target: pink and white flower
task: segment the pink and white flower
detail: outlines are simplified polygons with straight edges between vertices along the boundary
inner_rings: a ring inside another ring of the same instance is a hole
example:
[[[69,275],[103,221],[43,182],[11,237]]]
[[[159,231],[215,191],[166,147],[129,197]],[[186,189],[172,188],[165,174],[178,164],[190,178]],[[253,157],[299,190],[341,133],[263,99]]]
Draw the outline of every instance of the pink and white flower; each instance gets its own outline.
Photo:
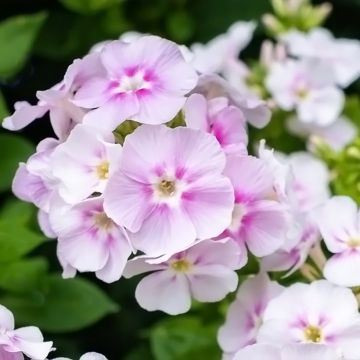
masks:
[[[287,214],[286,209],[278,200],[272,200],[275,196],[273,175],[266,163],[260,159],[252,156],[229,156],[224,174],[229,177],[233,185],[235,193],[235,205],[232,216],[232,221],[230,225],[222,235],[223,236],[232,238],[238,243],[241,248],[247,247],[254,255],[261,257],[268,255],[274,252],[282,246],[285,240],[288,229]]]
[[[355,359],[360,357],[360,318],[356,299],[351,290],[333,285],[325,280],[321,280],[308,284],[297,283],[286,289],[268,304],[263,317],[263,323],[260,328],[257,339],[258,343],[275,344],[280,346],[292,344],[323,344],[332,346],[342,351],[345,359]]]
[[[283,287],[276,283],[270,280],[266,273],[261,273],[256,276],[247,280],[239,287],[235,301],[229,307],[224,325],[219,329],[218,336],[218,341],[221,348],[225,354],[230,358],[243,347],[256,343],[256,339],[259,328],[262,322],[262,316],[270,300],[277,296],[283,291]]]
[[[213,134],[221,145],[225,152],[230,153],[247,154],[247,148],[248,138],[246,130],[246,122],[243,114],[239,108],[229,104],[229,100],[223,97],[215,98],[208,100],[202,95],[198,94],[192,94],[188,99],[184,108],[185,121],[187,126],[194,129],[199,129]]]
[[[360,285],[360,220],[358,207],[354,200],[349,197],[341,196],[334,196],[325,203],[318,213],[317,220],[321,234],[329,251],[334,254],[327,262],[324,268],[324,276],[330,281],[335,284],[343,286],[352,287]]]
[[[180,127],[172,129],[162,125],[158,126],[142,125],[125,139],[120,167],[110,179],[104,194],[104,208],[109,217],[119,224],[124,226],[132,233],[130,237],[134,248],[142,251],[149,256],[157,256],[176,253],[193,244],[197,238],[201,240],[217,236],[230,224],[234,201],[234,193],[229,179],[222,175],[226,160],[219,144],[212,135],[196,130]]]
[[[215,74],[207,74],[199,77],[199,81],[196,87],[193,91],[193,93],[198,93],[204,95],[209,100],[220,97],[226,97],[229,101],[229,105],[233,105],[239,108],[242,112],[247,122],[257,128],[263,128],[268,124],[271,118],[271,112],[267,105],[267,103],[253,94],[245,93],[240,92],[233,86],[226,81],[226,80]]]
[[[352,142],[357,135],[357,129],[353,122],[344,116],[342,116],[332,124],[325,126],[321,126],[311,123],[304,123],[300,121],[295,117],[290,118],[287,123],[287,127],[290,133],[298,136],[302,138],[307,138],[307,148],[311,151],[315,149],[319,139],[324,142],[334,150],[339,151]]]
[[[76,124],[81,123],[86,112],[85,110],[77,106],[72,102],[73,92],[85,81],[89,78],[102,73],[102,69],[98,54],[86,55],[83,59],[76,59],[69,67],[62,82],[45,91],[38,91],[37,94],[38,101],[37,105],[32,105],[25,101],[15,103],[15,113],[4,119],[2,126],[9,130],[18,130],[22,129],[37,119],[42,117],[49,112],[50,120],[53,129],[57,137],[61,140],[66,139],[72,129]]]
[[[295,109],[299,120],[305,123],[314,123],[321,126],[329,125],[337,120],[342,110],[344,103],[344,95],[342,91],[336,87],[335,81],[332,77],[333,72],[331,68],[328,64],[318,60],[311,59],[297,60],[288,59],[287,61],[273,63],[269,69],[269,73],[265,81],[266,86],[278,106],[283,110],[290,111]]]
[[[24,201],[34,203],[37,207],[46,212],[50,211],[49,210],[51,199],[57,187],[57,180],[53,177],[50,161],[52,154],[58,145],[58,141],[52,138],[46,138],[38,144],[36,151],[28,160],[27,163],[20,163],[17,171],[13,180],[12,190],[17,197]]]
[[[52,342],[44,342],[42,334],[38,328],[33,326],[23,327],[15,330],[14,319],[12,312],[0,304],[0,358],[6,360],[23,360],[25,355],[34,360],[45,360],[47,356],[52,349]]]
[[[102,280],[109,283],[119,280],[128,259],[132,251],[126,232],[122,227],[114,223],[104,212],[101,198],[91,198],[73,206],[53,202],[53,206],[50,212],[50,221],[51,227],[58,237],[57,255],[64,270],[63,277],[71,277],[75,276],[77,270],[81,272],[95,272],[97,277]]]
[[[238,283],[238,277],[234,270],[238,269],[239,248],[230,238],[218,241],[210,240],[202,241],[183,251],[172,256],[165,261],[143,257],[139,257],[129,261],[124,273],[125,278],[147,272],[154,272],[141,280],[137,286],[135,296],[141,307],[149,311],[160,310],[172,315],[184,313],[190,310],[192,298],[201,302],[216,302],[221,300],[230,292],[235,291]]]
[[[245,22],[239,21],[231,25],[227,32],[216,37],[205,44],[196,43],[191,46],[191,50],[194,55],[192,62],[195,68],[201,73],[220,73],[225,75],[234,67],[240,67],[244,73],[247,73],[247,66],[238,60],[239,53],[248,45],[252,38],[256,26],[255,22]]]
[[[296,31],[292,31],[284,35],[282,39],[287,46],[290,54],[302,58],[313,58],[322,60],[330,65],[334,73],[337,84],[343,87],[347,87],[360,76],[360,65],[358,59],[360,56],[360,41],[347,39],[335,39],[333,35],[327,30],[322,28],[316,28],[307,33],[303,33]]]
[[[344,358],[340,357],[335,349],[329,346],[323,345],[308,344],[304,345],[288,345],[282,348],[268,344],[254,344],[243,349],[238,352],[232,360],[243,360],[247,359],[256,360],[328,360],[340,360]]]
[[[160,124],[169,121],[175,116],[185,103],[185,95],[194,88],[198,79],[195,71],[184,59],[177,45],[170,41],[154,36],[143,36],[129,43],[123,42],[118,40],[104,46],[99,55],[105,71],[105,75],[92,77],[81,86],[76,93],[74,103],[79,106],[90,109],[96,109],[89,112],[84,119],[84,123],[109,130],[113,130],[125,120],[130,119],[143,123],[152,124]]]
[[[51,163],[51,167],[53,175],[58,181],[58,193],[67,203],[74,204],[85,199],[94,193],[103,193],[109,177],[115,172],[120,161],[122,149],[121,145],[114,143],[114,138],[112,134],[104,134],[93,128],[83,124],[75,127],[65,142],[59,145],[52,154]]]

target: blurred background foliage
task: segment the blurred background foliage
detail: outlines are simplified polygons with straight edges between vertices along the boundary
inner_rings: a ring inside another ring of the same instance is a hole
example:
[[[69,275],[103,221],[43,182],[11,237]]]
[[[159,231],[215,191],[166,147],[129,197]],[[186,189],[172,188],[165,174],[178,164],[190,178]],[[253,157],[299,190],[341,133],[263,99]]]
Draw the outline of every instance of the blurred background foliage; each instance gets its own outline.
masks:
[[[92,277],[82,276],[72,280],[62,280],[55,252],[55,243],[45,238],[38,229],[35,210],[32,206],[14,199],[10,190],[12,178],[19,162],[25,160],[35,150],[35,144],[45,137],[53,135],[46,119],[37,121],[19,134],[12,134],[0,129],[0,195],[1,199],[0,218],[0,302],[13,310],[19,325],[32,324],[40,326],[48,338],[54,339],[59,355],[76,357],[89,349],[104,353],[109,359],[144,360],[220,359],[220,354],[216,344],[216,330],[223,320],[226,303],[207,305],[194,304],[192,311],[187,315],[173,318],[157,313],[148,313],[139,308],[134,299],[135,281],[126,280],[110,285],[102,284]],[[82,56],[97,42],[116,38],[125,31],[133,30],[161,35],[180,43],[205,42],[228,28],[230,24],[238,20],[260,20],[262,15],[271,10],[270,0],[32,0],[2,0],[0,19],[0,119],[12,111],[14,101],[24,100],[35,102],[35,91],[47,89],[62,79],[65,70],[74,58]],[[332,0],[334,11],[325,25],[339,37],[360,38],[359,16],[360,12],[360,0]],[[359,200],[360,145],[343,152],[341,161],[327,149],[323,149],[321,154],[338,173],[349,172],[357,174],[337,182],[339,192],[353,191]],[[271,145],[280,145],[283,151],[303,148],[305,144],[284,134],[281,115],[268,128],[256,134],[257,138],[266,137]],[[257,59],[261,42],[266,36],[260,24],[251,45],[241,54],[244,59]],[[348,101],[346,112],[360,126],[360,100],[354,96]],[[348,90],[355,95],[360,91],[359,82]],[[349,181],[357,185],[349,188]]]

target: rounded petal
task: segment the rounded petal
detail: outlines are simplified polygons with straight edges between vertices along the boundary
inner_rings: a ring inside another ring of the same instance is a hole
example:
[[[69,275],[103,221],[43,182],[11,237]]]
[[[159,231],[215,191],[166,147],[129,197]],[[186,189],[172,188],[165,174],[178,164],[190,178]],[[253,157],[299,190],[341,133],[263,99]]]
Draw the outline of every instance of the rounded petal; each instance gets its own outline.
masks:
[[[0,324],[1,328],[3,328],[7,330],[13,330],[14,328],[14,317],[11,311],[4,306],[0,305]]]
[[[217,265],[196,265],[190,275],[188,276],[190,284],[191,293],[193,298],[201,302],[216,302],[222,300],[228,293],[236,290],[238,282],[238,277],[236,272],[222,265]]]
[[[360,254],[358,250],[354,249],[349,249],[347,251],[333,255],[326,263],[323,272],[326,279],[334,284],[341,286],[350,287],[360,286]]]
[[[161,310],[171,315],[175,315],[187,312],[191,306],[191,299],[188,281],[184,275],[177,275],[169,271],[159,271],[147,276],[140,281],[136,289],[135,296],[140,306],[148,311]]]
[[[241,350],[235,354],[234,360],[245,360],[249,359],[254,360],[294,360],[291,358],[286,358],[282,359],[280,356],[280,352],[279,348],[273,345],[261,344],[254,344],[256,345],[251,345]]]

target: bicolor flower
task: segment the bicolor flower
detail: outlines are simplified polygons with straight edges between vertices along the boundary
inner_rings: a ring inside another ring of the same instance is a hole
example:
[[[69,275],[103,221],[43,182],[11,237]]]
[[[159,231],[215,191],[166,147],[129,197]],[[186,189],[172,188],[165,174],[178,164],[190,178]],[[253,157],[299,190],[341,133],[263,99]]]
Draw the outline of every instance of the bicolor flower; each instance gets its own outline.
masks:
[[[36,105],[32,105],[25,101],[15,103],[15,112],[10,116],[4,119],[2,126],[9,130],[18,130],[22,129],[31,123],[36,119],[43,117],[47,113],[49,113],[51,125],[57,137],[61,140],[66,139],[72,129],[76,124],[81,123],[86,112],[87,111],[77,106],[72,102],[73,92],[89,78],[102,74],[103,70],[98,54],[90,54],[81,59],[76,59],[69,67],[64,77],[64,80],[46,91],[38,91],[36,95],[39,100]]]
[[[219,144],[213,136],[202,131],[179,127],[172,129],[162,125],[157,126],[143,125],[126,137],[123,147],[123,154],[119,168],[110,178],[104,194],[104,207],[106,212],[115,222],[124,226],[131,232],[131,240],[135,249],[143,251],[147,256],[157,256],[176,253],[193,244],[197,238],[201,240],[217,236],[230,224],[234,200],[234,193],[229,179],[222,175],[226,160]]]
[[[208,100],[202,95],[198,94],[192,94],[188,99],[184,108],[185,121],[187,126],[194,129],[199,129],[210,133],[214,135],[226,153],[230,153],[247,154],[247,148],[248,138],[246,130],[246,122],[243,114],[239,108],[229,104],[229,100],[223,97],[215,98]]]
[[[242,112],[247,122],[257,128],[263,128],[268,124],[271,118],[271,112],[267,105],[267,103],[256,96],[252,94],[243,94],[221,77],[215,74],[207,74],[199,77],[199,81],[196,87],[193,91],[193,93],[198,93],[204,95],[209,100],[214,98],[223,97],[227,98],[229,101],[229,105],[233,105],[239,108]]]
[[[324,276],[330,281],[335,284],[343,286],[352,287],[360,285],[360,220],[358,207],[354,200],[349,197],[341,196],[334,196],[325,203],[318,213],[317,220],[321,234],[329,251],[334,254],[326,263],[324,269]]]
[[[216,302],[222,300],[228,293],[237,290],[238,277],[235,271],[238,267],[239,247],[231,239],[209,240],[202,241],[164,261],[157,259],[149,259],[145,257],[139,257],[129,261],[124,273],[125,278],[147,272],[153,272],[141,280],[137,286],[135,296],[141,307],[149,311],[160,310],[172,315],[184,313],[190,310],[192,298],[201,302]]]
[[[277,346],[268,344],[256,344],[247,347],[238,352],[232,360],[245,360],[249,359],[254,360],[326,360],[340,360],[344,358],[339,356],[336,350],[330,346],[309,344],[301,345],[288,345],[281,348]]]
[[[76,91],[74,103],[79,106],[90,109],[95,109],[86,114],[84,122],[100,128],[113,130],[125,120],[130,119],[143,123],[152,124],[160,124],[172,120],[185,103],[185,95],[194,88],[198,79],[196,72],[184,59],[177,45],[170,41],[154,36],[143,36],[129,43],[117,40],[105,45],[99,54],[102,64],[105,69],[105,75],[90,78]]]
[[[231,223],[222,236],[228,236],[232,238],[242,247],[246,246],[253,254],[260,257],[268,255],[279,249],[285,240],[288,227],[286,208],[277,200],[271,200],[275,197],[274,188],[273,176],[266,162],[252,156],[229,156],[224,173],[231,181],[233,185],[235,193],[235,206],[233,211]]]
[[[50,161],[52,154],[58,145],[58,141],[52,138],[46,138],[39,143],[36,150],[36,153],[31,156],[26,163],[20,163],[13,180],[12,186],[12,190],[17,197],[24,201],[33,203],[34,204],[43,211],[48,212],[49,210],[51,199],[57,187],[57,180],[53,177]]]
[[[344,116],[342,116],[331,124],[326,126],[321,126],[311,123],[304,123],[300,121],[295,117],[290,118],[287,123],[287,128],[289,132],[302,138],[308,139],[307,143],[307,147],[311,152],[316,145],[319,139],[335,151],[339,151],[352,142],[357,135],[357,129],[353,122]]]
[[[23,360],[25,355],[33,360],[45,360],[47,356],[52,349],[52,342],[44,342],[44,340],[41,332],[37,327],[31,326],[14,329],[14,318],[12,312],[0,304],[0,358],[6,360]]]
[[[235,67],[240,67],[247,74],[246,65],[237,59],[241,50],[243,50],[248,45],[252,38],[256,26],[255,22],[246,22],[238,21],[231,25],[227,32],[216,37],[205,44],[196,43],[191,46],[191,50],[194,55],[192,62],[195,68],[201,73],[217,73],[225,75]]]
[[[270,300],[277,296],[283,291],[283,287],[276,283],[270,280],[266,273],[261,273],[256,276],[245,281],[239,287],[235,301],[229,307],[224,325],[219,329],[218,336],[218,341],[221,348],[225,354],[230,358],[241,349],[256,342],[257,333],[262,321],[263,314]]]
[[[337,120],[343,108],[344,102],[344,95],[342,91],[336,87],[331,66],[319,60],[310,59],[300,60],[295,60],[289,59],[286,61],[274,63],[270,66],[269,73],[265,81],[266,86],[278,106],[282,109],[288,111],[295,110],[300,121],[307,123],[314,123],[321,126],[329,125]]]
[[[121,145],[114,143],[114,138],[111,133],[105,135],[93,128],[82,123],[74,128],[66,141],[58,146],[52,155],[51,164],[53,175],[58,181],[58,191],[61,197],[68,203],[73,204],[85,199],[94,193],[102,193],[110,176],[115,172],[120,161],[122,149]]]
[[[71,277],[75,276],[76,270],[83,272],[95,272],[97,277],[102,280],[109,283],[119,280],[128,259],[132,251],[126,232],[122,227],[114,223],[104,212],[101,198],[91,198],[73,206],[66,205],[54,202],[50,214],[50,221],[51,227],[58,237],[57,255],[64,270],[64,277]]]
[[[360,65],[358,59],[360,56],[360,41],[341,38],[337,39],[327,30],[323,28],[316,28],[307,33],[303,33],[296,31],[292,31],[284,35],[282,39],[287,46],[290,54],[302,58],[313,58],[322,60],[330,65],[334,73],[337,84],[343,87],[347,87],[360,76]]]
[[[308,284],[298,283],[290,286],[268,304],[263,317],[263,323],[260,328],[257,339],[258,343],[275,344],[280,346],[292,344],[323,344],[335,347],[341,351],[346,359],[355,359],[360,357],[360,319],[357,301],[351,290],[333,285],[325,280],[321,280]]]

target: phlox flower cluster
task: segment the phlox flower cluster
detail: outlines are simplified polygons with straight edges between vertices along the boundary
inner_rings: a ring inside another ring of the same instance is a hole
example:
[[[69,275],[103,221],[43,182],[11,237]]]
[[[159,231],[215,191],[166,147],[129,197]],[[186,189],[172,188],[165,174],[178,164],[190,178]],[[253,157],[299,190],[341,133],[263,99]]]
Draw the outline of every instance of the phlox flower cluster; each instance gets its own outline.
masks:
[[[117,40],[96,44],[84,58],[75,60],[68,68],[62,80],[50,89],[37,92],[38,103],[34,105],[24,102],[15,103],[15,112],[4,120],[3,127],[9,130],[19,130],[48,113],[55,137],[43,139],[28,160],[20,164],[13,181],[13,191],[17,197],[37,206],[39,226],[47,237],[56,239],[57,255],[65,278],[75,277],[77,273],[93,272],[97,278],[107,283],[142,275],[135,290],[136,302],[147,311],[159,310],[171,315],[186,313],[191,309],[192,302],[209,303],[222,301],[229,293],[235,293],[217,337],[224,360],[260,359],[265,360],[360,360],[360,317],[357,300],[360,283],[360,227],[358,206],[350,197],[332,196],[330,188],[331,173],[325,164],[311,152],[301,151],[285,154],[269,148],[263,140],[253,145],[249,129],[256,131],[270,124],[271,110],[287,114],[286,127],[290,132],[310,139],[320,137],[337,152],[353,140],[356,129],[343,114],[345,98],[344,89],[360,76],[360,41],[334,38],[326,29],[316,28],[308,33],[292,31],[279,37],[277,44],[263,43],[260,61],[264,71],[262,82],[263,100],[251,83],[252,69],[239,59],[239,54],[249,43],[256,26],[254,22],[237,22],[225,33],[204,44],[194,44],[188,48],[159,37],[134,32],[125,34]],[[44,360],[52,348],[35,328],[13,330],[13,317],[6,308],[0,308],[0,349],[9,360],[22,360],[22,353],[34,360]],[[79,360],[106,360],[101,354],[87,353]],[[250,260],[258,264],[258,271],[242,272]]]

